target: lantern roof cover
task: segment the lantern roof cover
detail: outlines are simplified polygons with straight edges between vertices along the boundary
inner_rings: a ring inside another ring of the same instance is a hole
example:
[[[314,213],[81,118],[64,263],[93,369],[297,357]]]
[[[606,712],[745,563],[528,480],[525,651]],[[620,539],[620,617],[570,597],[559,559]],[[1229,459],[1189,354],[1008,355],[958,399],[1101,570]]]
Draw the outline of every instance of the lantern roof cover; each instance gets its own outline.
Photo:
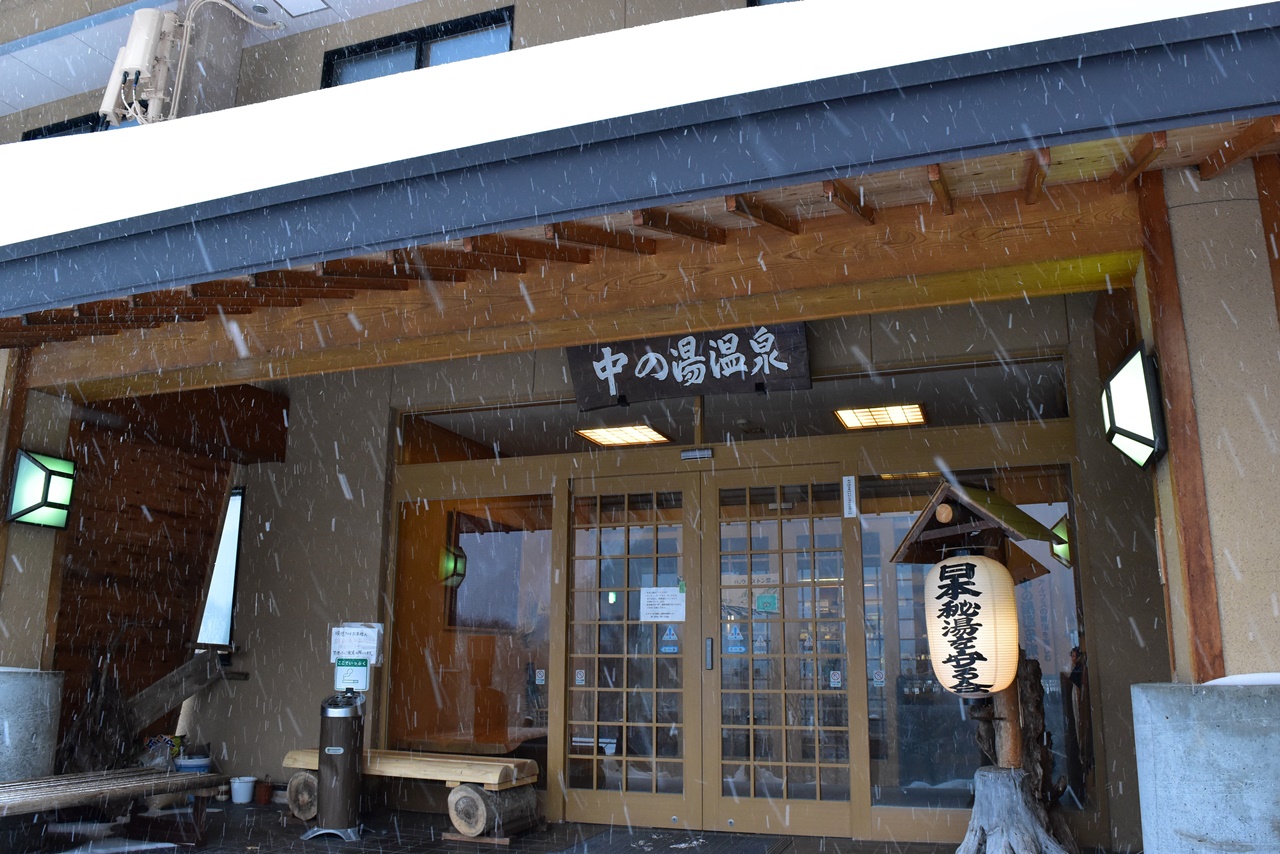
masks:
[[[944,479],[935,490],[893,555],[891,562],[929,564],[942,560],[948,552],[965,549],[983,552],[993,549],[1007,563],[1016,584],[1046,574],[1050,570],[1021,550],[1006,549],[1009,541],[1039,540],[1054,545],[1066,544],[1064,539],[998,493],[972,486],[950,482]],[[937,508],[944,504],[952,505],[952,515],[946,522],[940,520]]]

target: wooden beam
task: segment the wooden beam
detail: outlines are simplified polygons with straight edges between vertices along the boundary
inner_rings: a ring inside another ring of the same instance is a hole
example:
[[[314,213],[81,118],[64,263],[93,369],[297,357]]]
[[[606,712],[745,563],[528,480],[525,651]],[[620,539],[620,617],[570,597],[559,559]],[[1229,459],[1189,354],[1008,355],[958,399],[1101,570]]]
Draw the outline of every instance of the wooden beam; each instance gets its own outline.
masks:
[[[944,215],[950,216],[954,213],[955,205],[950,189],[941,168],[941,164],[930,164],[927,168],[927,178],[933,193],[935,200],[940,206]]]
[[[158,444],[191,452],[201,457],[246,464],[285,461],[289,400],[286,396],[247,385],[237,384],[211,389],[185,390],[173,393],[130,397],[97,402],[90,407],[92,411],[114,416],[122,432]]]
[[[445,267],[432,267],[409,263],[399,264],[393,263],[385,258],[377,259],[355,257],[326,262],[321,267],[319,275],[332,278],[363,278],[389,280],[401,280],[411,283],[424,283],[429,281],[448,282],[459,282],[466,281],[468,270]]]
[[[439,247],[420,246],[407,249],[394,250],[388,254],[388,261],[398,267],[404,266],[411,270],[422,270],[445,269],[511,273],[526,273],[527,265],[523,259],[511,256],[473,252]]]
[[[575,222],[562,222],[548,225],[544,228],[544,234],[547,240],[562,241],[630,252],[642,255],[655,255],[657,251],[657,241],[625,232],[619,232]]]
[[[648,228],[678,237],[684,237],[704,242],[723,245],[727,242],[726,230],[716,225],[680,215],[660,209],[641,209],[632,212],[633,224],[638,227]]]
[[[519,258],[578,264],[587,264],[592,262],[593,256],[592,250],[566,243],[557,244],[528,239],[508,237],[500,234],[490,234],[465,238],[463,242],[463,251],[512,256]]]
[[[1163,130],[1144,135],[1127,155],[1125,160],[1108,179],[1113,193],[1122,193],[1146,170],[1151,167],[1167,148],[1167,133]]]
[[[1153,332],[1160,365],[1161,382],[1167,409],[1169,461],[1173,485],[1175,523],[1179,529],[1186,589],[1187,614],[1192,644],[1192,672],[1197,683],[1225,675],[1219,605],[1200,439],[1192,386],[1190,360],[1162,173],[1154,171],[1144,174],[1137,188],[1143,231],[1143,247]]]
[[[1027,174],[1024,184],[1024,201],[1029,205],[1035,205],[1042,197],[1044,184],[1051,161],[1051,151],[1048,147],[1037,149],[1028,157]]]
[[[5,359],[3,375],[3,386],[0,390],[0,436],[4,444],[0,448],[0,494],[10,496],[12,474],[15,470],[17,451],[21,444],[25,423],[25,415],[28,396],[25,375],[30,353],[24,348],[16,348]],[[8,537],[10,523],[0,524],[0,553],[7,554]],[[6,568],[10,561],[6,560],[0,563],[0,589],[2,589]]]
[[[119,323],[96,321],[64,323],[32,324],[25,322],[24,318],[0,318],[0,335],[16,338],[29,336],[35,338],[45,335],[72,335],[76,336],[99,335],[113,335],[132,328],[150,328],[161,325],[159,321],[128,326]]]
[[[1278,317],[1280,314],[1280,155],[1271,154],[1255,158],[1254,165],[1255,184],[1258,192],[1266,254],[1269,263]]]
[[[864,201],[861,191],[856,191],[841,182],[833,180],[827,180],[822,183],[823,192],[828,201],[840,208],[862,223],[870,225],[875,223],[875,209]]]
[[[88,399],[225,383],[232,374],[249,383],[272,364],[278,376],[376,365],[382,358],[428,361],[481,352],[505,335],[514,349],[531,342],[553,346],[590,342],[607,329],[632,328],[641,316],[654,316],[654,335],[676,321],[723,329],[745,319],[753,299],[789,301],[795,316],[833,316],[925,306],[933,296],[924,283],[973,271],[970,288],[948,284],[936,304],[949,304],[958,292],[984,300],[1069,292],[1125,284],[1132,272],[1128,262],[1140,249],[1136,194],[1112,195],[1105,185],[1081,182],[1050,205],[1026,206],[1020,191],[964,200],[949,219],[929,203],[877,210],[877,228],[859,225],[843,212],[807,222],[799,237],[771,229],[729,231],[726,246],[708,245],[700,254],[696,285],[689,277],[685,252],[641,257],[604,252],[594,264],[523,280],[502,279],[466,289],[440,288],[434,296],[422,288],[400,293],[364,292],[338,307],[310,303],[295,309],[263,309],[240,322],[254,348],[247,359],[236,351],[219,319],[139,335],[130,332],[115,342],[76,342],[46,346],[33,356],[32,387],[66,392]],[[322,343],[310,331],[316,322],[330,324]],[[345,317],[350,310],[363,320],[358,332]],[[1084,247],[1094,255],[1086,261],[1078,257]]]
[[[196,297],[191,295],[188,289],[177,291],[160,291],[136,295],[131,298],[131,302],[137,307],[163,307],[168,308],[207,307],[213,315],[220,311],[224,314],[244,314],[260,308],[301,306],[303,300],[296,298],[284,298],[264,297],[251,294],[243,297]]]
[[[349,299],[355,296],[355,290],[341,289],[320,285],[309,287],[299,286],[277,287],[252,285],[247,287],[238,283],[218,281],[198,284],[191,286],[193,296],[204,298],[238,298],[254,296],[263,297],[279,297],[305,299]]]
[[[102,309],[102,313],[88,313],[82,306],[71,309],[55,309],[29,313],[23,317],[29,327],[56,326],[78,327],[85,326],[117,325],[124,328],[151,326],[166,323],[204,320],[212,312],[208,307],[198,306],[179,309],[167,307],[128,307],[120,309]]]
[[[1233,139],[1224,142],[1222,146],[1199,164],[1199,174],[1202,181],[1209,180],[1236,163],[1251,155],[1259,149],[1275,141],[1280,137],[1280,116],[1271,116],[1255,120]]]
[[[738,194],[724,197],[726,211],[754,223],[767,225],[797,235],[801,232],[799,221],[777,208],[766,204],[750,196]]]

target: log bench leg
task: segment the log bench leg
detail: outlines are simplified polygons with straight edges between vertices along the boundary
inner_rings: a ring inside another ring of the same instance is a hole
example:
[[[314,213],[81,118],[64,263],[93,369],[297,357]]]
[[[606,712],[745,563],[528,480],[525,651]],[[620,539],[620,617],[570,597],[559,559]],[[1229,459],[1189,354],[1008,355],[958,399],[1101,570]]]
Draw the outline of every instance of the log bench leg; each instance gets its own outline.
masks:
[[[450,818],[459,835],[455,841],[508,840],[514,834],[534,826],[538,823],[536,793],[533,786],[528,785],[497,791],[490,791],[472,784],[461,784],[452,789],[448,797],[448,809]],[[454,838],[454,834],[445,834],[446,839]]]

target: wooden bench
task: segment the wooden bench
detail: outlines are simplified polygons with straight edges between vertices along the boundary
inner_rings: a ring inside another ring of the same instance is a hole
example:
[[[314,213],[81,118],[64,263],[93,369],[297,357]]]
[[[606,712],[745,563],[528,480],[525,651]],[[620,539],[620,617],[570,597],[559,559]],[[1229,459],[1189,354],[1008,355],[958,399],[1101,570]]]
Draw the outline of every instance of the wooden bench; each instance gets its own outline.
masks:
[[[61,775],[0,783],[0,817],[45,812],[79,806],[106,808],[109,804],[170,793],[189,792],[195,796],[192,812],[192,827],[188,833],[179,827],[180,842],[202,843],[207,798],[215,794],[218,788],[229,783],[228,775],[132,768]],[[126,835],[136,835],[144,824],[149,838],[155,838],[158,825],[133,816]]]
[[[375,750],[364,753],[362,768],[363,775],[439,782],[450,788],[448,800],[449,816],[459,835],[445,834],[446,838],[473,842],[484,834],[492,841],[509,841],[510,835],[538,824],[534,785],[538,776],[538,764],[531,759]],[[295,815],[308,820],[315,815],[314,793],[318,790],[319,751],[315,749],[290,750],[283,762],[284,767],[302,769],[289,782],[289,804]],[[311,775],[309,780],[299,775]]]

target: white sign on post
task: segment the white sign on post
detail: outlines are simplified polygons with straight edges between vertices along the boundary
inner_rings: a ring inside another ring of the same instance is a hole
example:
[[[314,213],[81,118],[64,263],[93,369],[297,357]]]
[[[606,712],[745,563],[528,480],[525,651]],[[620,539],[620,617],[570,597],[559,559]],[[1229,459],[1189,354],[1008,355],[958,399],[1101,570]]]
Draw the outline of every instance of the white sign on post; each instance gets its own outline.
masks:
[[[857,518],[858,514],[858,501],[857,476],[843,476],[842,483],[843,512],[844,518]]]
[[[657,622],[672,623],[685,621],[686,595],[680,587],[647,587],[641,589],[640,622]]]
[[[381,623],[345,623],[331,629],[331,663],[337,664],[339,658],[348,659],[366,659],[371,666],[381,665],[382,659],[380,652],[383,627]]]

